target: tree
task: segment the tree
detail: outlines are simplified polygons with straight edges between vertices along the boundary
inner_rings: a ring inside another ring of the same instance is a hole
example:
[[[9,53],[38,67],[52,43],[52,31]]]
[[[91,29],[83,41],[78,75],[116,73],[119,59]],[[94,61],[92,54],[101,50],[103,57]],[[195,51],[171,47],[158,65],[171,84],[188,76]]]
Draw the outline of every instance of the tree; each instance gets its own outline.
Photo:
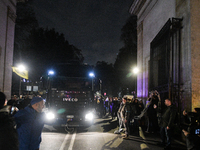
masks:
[[[29,69],[29,77],[33,80],[38,80],[40,76],[44,74],[47,69],[54,63],[65,63],[68,61],[74,61],[83,62],[84,58],[82,54],[80,49],[76,48],[74,45],[70,45],[62,33],[60,34],[53,29],[49,29],[39,28],[38,23],[31,5],[32,0],[24,2],[17,2],[17,13],[15,33],[14,57],[14,65],[25,62]]]
[[[124,93],[128,94],[127,92],[127,88],[131,90],[129,91],[135,90],[134,87],[135,83],[134,78],[132,75],[131,68],[132,68],[137,65],[137,28],[136,16],[130,16],[127,21],[125,25],[122,27],[121,31],[122,33],[120,39],[123,41],[124,45],[121,49],[120,49],[115,62],[114,65],[115,71],[116,69],[117,78],[118,84],[117,82],[118,87],[122,90],[125,89],[126,92]]]
[[[34,81],[39,81],[40,77],[47,73],[47,69],[49,69],[52,64],[59,63],[65,63],[70,61],[82,63],[84,59],[80,49],[76,48],[74,45],[70,45],[61,32],[61,34],[55,31],[55,29],[49,29],[39,28],[38,23],[33,10],[31,6],[31,0],[23,2],[17,2],[17,10],[16,14],[17,14],[15,31],[14,52],[14,67],[19,63],[23,63],[27,66],[29,73],[29,80]],[[19,77],[13,73],[13,79],[12,90],[17,91],[19,87]]]
[[[16,15],[17,15],[15,27],[14,47],[14,64],[21,62],[21,58],[22,58],[21,54],[22,54],[25,48],[26,44],[26,40],[29,36],[32,29],[38,28],[38,22],[35,16],[35,14],[29,2],[18,2],[17,4]]]
[[[23,53],[23,57],[24,61],[28,62],[31,67],[32,68],[33,68],[32,72],[34,72],[34,70],[37,70],[37,78],[47,72],[45,71],[50,68],[53,64],[60,63],[66,63],[70,61],[76,61],[82,63],[84,59],[83,55],[81,54],[81,50],[72,45],[69,44],[67,40],[65,40],[64,35],[59,33],[54,30],[56,29],[48,29],[41,28],[37,29],[33,29],[30,34],[28,39],[26,41],[26,48],[24,52]]]
[[[113,87],[116,87],[114,86],[115,84],[115,73],[114,69],[113,64],[108,64],[107,62],[103,61],[98,61],[96,64],[95,69],[94,67],[95,73],[96,78],[101,80],[102,82],[102,91],[108,93],[109,96],[117,96],[117,93]]]

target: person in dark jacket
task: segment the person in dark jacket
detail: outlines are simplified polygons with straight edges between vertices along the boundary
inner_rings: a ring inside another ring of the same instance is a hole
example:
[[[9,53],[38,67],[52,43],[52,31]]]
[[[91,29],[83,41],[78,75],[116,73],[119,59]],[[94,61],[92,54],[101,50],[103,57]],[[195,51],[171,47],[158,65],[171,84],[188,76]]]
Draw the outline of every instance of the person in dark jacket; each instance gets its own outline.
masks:
[[[19,150],[19,145],[17,132],[15,128],[14,127],[14,122],[13,118],[9,115],[9,111],[10,109],[8,105],[7,106],[7,102],[5,94],[2,92],[0,92],[0,150]]]
[[[148,121],[148,125],[146,133],[147,132],[153,132],[151,133],[157,132],[159,128],[158,125],[157,111],[152,107],[155,105],[159,106],[158,105],[159,100],[156,92],[154,92],[150,99],[151,102],[149,106],[147,111]]]
[[[20,150],[39,150],[39,148],[41,140],[41,136],[42,130],[44,126],[44,114],[42,111],[43,108],[45,103],[42,97],[34,97],[31,101],[30,105],[29,105],[23,109],[17,112],[14,116],[17,126],[17,130],[19,137],[19,146]]]
[[[160,125],[160,131],[161,139],[161,143],[159,143],[163,146],[165,146],[165,150],[171,150],[171,145],[172,129],[173,129],[176,115],[176,109],[174,105],[172,103],[170,99],[166,99],[165,102],[165,104],[167,107],[162,114]],[[165,143],[165,135],[167,140],[166,146]],[[154,106],[155,110],[157,107],[155,104]]]

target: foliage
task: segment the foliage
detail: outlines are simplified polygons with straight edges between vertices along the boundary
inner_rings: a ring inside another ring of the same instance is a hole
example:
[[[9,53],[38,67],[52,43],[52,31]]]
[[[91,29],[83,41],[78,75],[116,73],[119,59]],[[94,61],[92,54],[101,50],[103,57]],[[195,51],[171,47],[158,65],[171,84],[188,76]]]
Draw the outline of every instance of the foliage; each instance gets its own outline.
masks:
[[[110,97],[112,94],[113,96],[117,96],[117,92],[113,89],[115,82],[115,71],[113,65],[114,64],[108,64],[107,62],[103,61],[98,61],[96,64],[95,69],[94,67],[96,78],[101,80],[102,81],[102,85],[103,93],[106,92],[104,93],[109,93]]]
[[[131,71],[133,67],[137,66],[137,33],[136,24],[137,26],[136,19],[137,19],[136,16],[130,16],[127,21],[126,24],[122,27],[121,31],[122,33],[120,39],[123,41],[124,45],[121,49],[120,49],[115,62],[114,65],[115,71],[116,69],[117,79],[117,84],[119,89],[127,91],[127,87],[131,91],[135,90],[135,80],[133,76]],[[125,94],[128,94],[126,91]]]
[[[18,63],[25,63],[29,70],[29,77],[33,80],[38,80],[40,76],[44,74],[49,67],[56,63],[65,63],[71,61],[77,61],[81,63],[83,62],[84,58],[82,54],[80,49],[76,48],[74,45],[70,45],[62,33],[60,34],[53,29],[49,29],[39,28],[37,20],[36,20],[34,12],[30,5],[31,1],[29,2],[21,3],[17,3],[17,14],[15,34],[14,60],[14,66]]]

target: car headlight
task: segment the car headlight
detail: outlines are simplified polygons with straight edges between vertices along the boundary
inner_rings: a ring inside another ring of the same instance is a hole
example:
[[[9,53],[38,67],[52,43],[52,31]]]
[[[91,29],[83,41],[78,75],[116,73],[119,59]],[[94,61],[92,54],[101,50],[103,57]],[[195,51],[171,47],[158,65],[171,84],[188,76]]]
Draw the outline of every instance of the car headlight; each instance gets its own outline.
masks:
[[[49,113],[46,113],[46,118],[49,120],[51,120],[55,118],[55,114],[51,112],[47,112]]]
[[[86,121],[87,120],[91,120],[89,121],[93,120],[94,116],[92,113],[87,113],[85,116]]]

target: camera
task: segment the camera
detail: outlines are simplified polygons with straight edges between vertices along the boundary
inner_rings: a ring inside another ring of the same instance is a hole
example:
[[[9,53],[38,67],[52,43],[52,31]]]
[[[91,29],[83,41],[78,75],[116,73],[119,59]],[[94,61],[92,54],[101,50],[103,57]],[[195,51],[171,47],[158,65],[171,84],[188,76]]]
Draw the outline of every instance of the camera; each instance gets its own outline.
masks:
[[[200,135],[200,129],[195,129],[195,133],[196,135]]]

